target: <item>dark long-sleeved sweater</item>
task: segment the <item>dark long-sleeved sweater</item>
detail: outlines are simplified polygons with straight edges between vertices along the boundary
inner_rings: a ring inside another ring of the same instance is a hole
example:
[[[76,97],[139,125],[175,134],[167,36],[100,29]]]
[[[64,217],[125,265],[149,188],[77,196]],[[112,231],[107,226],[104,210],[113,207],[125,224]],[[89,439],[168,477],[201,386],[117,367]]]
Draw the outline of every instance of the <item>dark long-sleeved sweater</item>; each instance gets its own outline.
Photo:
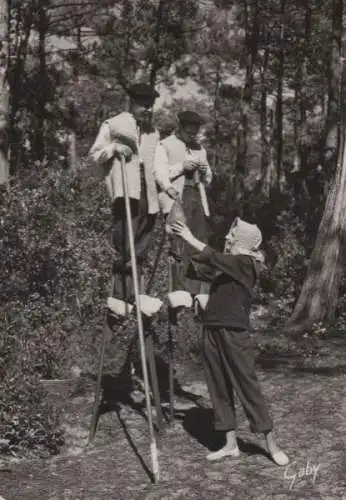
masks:
[[[226,327],[240,329],[250,329],[250,323],[249,318],[254,286],[258,275],[259,269],[258,265],[254,258],[246,255],[228,255],[217,251],[207,246],[194,261],[194,269],[199,278],[206,281],[211,281],[211,286],[209,299],[204,316],[203,322],[205,326]]]

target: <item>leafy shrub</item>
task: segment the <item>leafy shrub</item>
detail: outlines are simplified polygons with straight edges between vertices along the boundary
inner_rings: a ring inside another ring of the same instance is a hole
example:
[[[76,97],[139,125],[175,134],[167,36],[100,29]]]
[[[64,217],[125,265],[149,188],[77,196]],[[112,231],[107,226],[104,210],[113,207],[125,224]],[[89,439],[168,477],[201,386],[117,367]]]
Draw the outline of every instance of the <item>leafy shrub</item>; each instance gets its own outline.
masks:
[[[5,447],[21,445],[25,442],[27,446],[44,446],[48,449],[55,449],[59,442],[54,433],[54,419],[50,410],[45,411],[44,395],[39,385],[39,378],[49,379],[69,376],[71,368],[76,364],[85,370],[94,350],[94,338],[101,315],[110,265],[109,256],[102,234],[107,228],[107,212],[102,188],[96,179],[71,175],[57,165],[36,165],[3,195],[3,202],[0,209],[2,265],[0,269],[0,278],[3,285],[0,301],[2,326],[0,340],[2,344],[1,355],[2,379],[0,383],[1,393],[7,396],[2,400],[1,415],[1,437],[12,435],[11,439],[5,438]]]
[[[95,372],[98,364],[104,318],[104,309],[110,281],[112,255],[107,242],[110,225],[110,212],[109,199],[101,182],[89,174],[88,165],[83,165],[78,175],[71,174],[58,164],[40,164],[36,163],[4,193],[0,210],[2,263],[0,274],[3,290],[0,300],[2,328],[0,336],[2,377],[0,390],[7,395],[2,402],[1,432],[0,439],[4,439],[2,450],[12,450],[16,447],[42,447],[53,451],[60,441],[54,433],[56,422],[50,408],[46,407],[44,393],[39,383],[39,379],[65,378],[71,376],[71,370],[77,365],[82,373]],[[115,328],[107,348],[107,359],[117,371],[125,358],[130,338],[137,334],[135,322],[129,321],[125,329]],[[167,241],[156,269],[151,293],[163,297],[167,292]],[[158,219],[145,273],[148,282],[153,271],[153,265],[162,241],[163,220]],[[167,344],[167,311],[163,311],[154,326],[157,338],[156,350],[165,356]],[[183,348],[186,338],[179,343]]]
[[[295,219],[287,212],[283,212],[277,218],[277,230],[266,246],[266,250],[269,256],[267,265],[261,276],[261,287],[264,294],[272,294],[273,297],[284,297],[287,299],[291,299],[296,296],[305,276],[306,268],[306,253],[303,245],[302,236],[302,225],[299,220]]]
[[[32,351],[33,334],[27,336],[19,335],[12,323],[2,333],[0,340],[0,350],[2,354],[0,361],[0,391],[2,396],[0,402],[0,453],[15,454],[27,453],[28,451],[44,456],[57,453],[64,442],[59,427],[59,423],[53,408],[46,402],[45,394],[39,380],[40,376],[32,360],[33,353],[38,361],[39,352]],[[49,346],[40,351],[51,357]]]

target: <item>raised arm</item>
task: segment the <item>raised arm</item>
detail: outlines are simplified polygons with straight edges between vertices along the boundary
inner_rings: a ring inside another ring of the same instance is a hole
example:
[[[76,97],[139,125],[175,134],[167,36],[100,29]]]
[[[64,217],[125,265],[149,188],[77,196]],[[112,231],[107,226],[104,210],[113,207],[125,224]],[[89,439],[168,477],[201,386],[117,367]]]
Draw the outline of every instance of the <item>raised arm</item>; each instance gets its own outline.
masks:
[[[216,270],[230,276],[239,281],[242,281],[243,271],[240,266],[240,261],[235,256],[216,251],[204,243],[200,241],[194,236],[186,225],[180,222],[177,222],[172,225],[172,232],[180,237],[188,243],[200,253],[198,257],[198,262],[206,263],[211,266]]]
[[[179,236],[188,243],[195,249],[200,252],[202,252],[207,246],[207,245],[196,238],[185,224],[181,222],[175,222],[171,227],[173,233]]]

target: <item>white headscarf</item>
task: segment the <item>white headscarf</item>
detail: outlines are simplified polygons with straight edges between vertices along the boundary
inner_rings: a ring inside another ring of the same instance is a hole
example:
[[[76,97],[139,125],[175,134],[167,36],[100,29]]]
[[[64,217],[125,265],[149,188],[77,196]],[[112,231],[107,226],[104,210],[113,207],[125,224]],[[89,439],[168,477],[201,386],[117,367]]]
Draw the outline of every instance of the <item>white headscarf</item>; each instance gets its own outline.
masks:
[[[247,223],[239,217],[237,217],[232,224],[226,238],[225,251],[227,251],[227,240],[229,240],[229,252],[233,255],[247,255],[252,257],[257,261],[262,263],[265,261],[263,252],[259,250],[259,248],[262,242],[262,234],[257,225]]]

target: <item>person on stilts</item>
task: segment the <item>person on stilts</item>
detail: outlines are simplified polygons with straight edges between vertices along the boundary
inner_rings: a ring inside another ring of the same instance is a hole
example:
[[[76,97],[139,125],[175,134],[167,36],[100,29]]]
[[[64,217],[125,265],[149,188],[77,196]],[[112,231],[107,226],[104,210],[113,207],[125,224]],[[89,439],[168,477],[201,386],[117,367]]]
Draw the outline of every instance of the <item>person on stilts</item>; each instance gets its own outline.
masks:
[[[129,110],[104,121],[89,154],[92,160],[101,167],[112,202],[113,223],[112,228],[113,245],[117,255],[114,263],[111,295],[108,299],[108,308],[119,318],[126,316],[130,313],[132,306],[131,302],[135,303],[139,344],[150,438],[150,446],[153,468],[153,476],[156,483],[159,478],[159,470],[156,438],[153,423],[147,364],[149,363],[153,393],[156,407],[158,427],[162,428],[163,421],[151,335],[145,338],[142,312],[150,316],[153,310],[145,310],[145,297],[156,303],[161,301],[144,295],[144,291],[141,285],[141,268],[145,261],[159,209],[153,163],[159,135],[152,125],[152,107],[159,94],[151,85],[140,83],[131,86],[129,90]],[[108,314],[104,331],[91,427],[89,437],[89,443],[93,440],[96,431],[106,339],[106,333],[110,327]],[[131,360],[129,356],[133,342],[132,338],[127,358],[121,373],[131,377]]]
[[[154,172],[154,163],[155,153],[159,140],[159,133],[154,127],[152,123],[153,106],[159,94],[154,87],[145,83],[135,83],[128,89],[129,101],[128,110],[106,120],[101,126],[96,139],[89,153],[90,158],[98,165],[105,180],[112,204],[112,243],[116,254],[113,265],[113,277],[114,287],[112,293],[112,314],[116,322],[121,322],[127,316],[131,306],[135,299],[134,293],[129,241],[121,169],[121,159],[125,160],[128,180],[131,214],[136,258],[140,283],[143,283],[143,267],[146,261],[159,208],[157,187]],[[129,339],[130,344],[122,370],[122,374],[131,378],[133,340]],[[145,307],[146,302],[142,299]]]
[[[238,457],[240,453],[236,437],[236,422],[234,398],[234,391],[236,391],[250,424],[251,432],[264,434],[268,451],[276,464],[282,466],[287,465],[289,460],[285,453],[279,448],[273,434],[273,424],[255,371],[254,354],[251,347],[250,326],[249,316],[253,291],[264,257],[259,249],[262,241],[261,231],[256,225],[248,223],[237,217],[233,223],[225,239],[224,253],[216,251],[194,236],[189,227],[180,222],[173,223],[171,228],[174,233],[198,252],[195,262],[198,275],[202,279],[211,280],[209,298],[203,316],[203,358],[205,375],[214,410],[215,428],[226,436],[226,445],[220,449],[207,455],[207,460],[216,461],[226,457]]]
[[[181,201],[183,210],[188,224],[196,235],[201,241],[208,242],[208,209],[206,205],[206,199],[201,198],[200,182],[203,189],[211,183],[212,177],[212,172],[208,162],[206,150],[198,141],[198,136],[204,123],[203,118],[196,112],[187,110],[178,114],[179,125],[176,132],[162,140],[158,146],[156,152],[154,166],[155,177],[159,188],[159,201],[162,212],[166,217],[174,207],[174,203],[177,198]],[[192,296],[203,292],[203,284],[195,276],[191,264],[192,258],[196,251],[190,246],[185,244],[174,235],[171,235],[172,279],[172,290],[176,291],[180,290],[189,292]]]
[[[152,126],[152,110],[155,100],[159,95],[153,86],[142,83],[136,83],[129,88],[129,110],[119,114],[107,120],[102,124],[97,137],[90,151],[90,156],[95,163],[101,166],[112,201],[112,207],[113,221],[112,234],[113,245],[118,255],[114,263],[115,284],[114,297],[127,301],[132,302],[134,297],[133,292],[129,246],[127,231],[125,205],[122,183],[120,160],[122,155],[126,160],[126,166],[128,175],[133,229],[137,262],[139,270],[139,274],[147,256],[157,215],[159,211],[158,197],[154,173],[154,157],[159,138],[158,131]]]

